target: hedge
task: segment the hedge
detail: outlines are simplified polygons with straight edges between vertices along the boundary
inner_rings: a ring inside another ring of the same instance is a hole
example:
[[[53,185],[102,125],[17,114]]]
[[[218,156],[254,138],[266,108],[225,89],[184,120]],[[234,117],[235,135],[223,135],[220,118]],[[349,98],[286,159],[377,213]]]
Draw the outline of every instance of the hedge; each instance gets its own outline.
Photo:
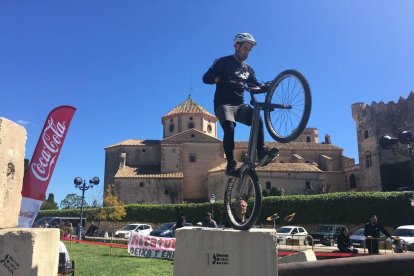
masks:
[[[295,224],[312,224],[327,223],[350,224],[359,224],[368,221],[369,214],[376,213],[382,224],[395,227],[400,225],[409,224],[414,224],[414,209],[410,204],[409,198],[412,192],[353,192],[351,193],[335,193],[316,195],[300,195],[265,197],[263,203],[261,215],[259,219],[259,223],[270,224],[265,219],[277,212],[282,220],[278,223],[283,223],[283,218],[292,213],[296,213],[295,219],[290,223]],[[218,201],[212,206],[210,203],[199,203],[154,205],[140,204],[134,204],[126,205],[126,215],[123,220],[126,221],[132,221],[154,223],[160,223],[176,221],[181,211],[185,214],[188,222],[196,223],[203,220],[206,212],[211,211],[213,207],[214,217],[219,224],[222,224],[224,220],[224,207],[222,201]],[[38,218],[46,216],[79,216],[79,209],[56,209],[54,210],[44,210],[40,211]],[[93,219],[98,212],[100,208],[88,208],[84,209],[85,216],[89,220]]]

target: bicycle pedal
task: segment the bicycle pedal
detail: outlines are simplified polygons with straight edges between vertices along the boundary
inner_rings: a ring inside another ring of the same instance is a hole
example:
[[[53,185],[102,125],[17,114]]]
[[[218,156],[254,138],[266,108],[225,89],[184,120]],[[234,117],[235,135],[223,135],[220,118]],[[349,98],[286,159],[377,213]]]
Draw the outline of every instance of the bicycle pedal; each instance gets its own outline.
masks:
[[[239,177],[241,176],[240,169],[236,169],[236,170],[230,172],[226,172],[225,175],[229,177],[237,178],[241,178]]]
[[[257,166],[259,167],[263,167],[266,166],[278,157],[278,155],[277,155],[273,157],[267,156],[258,162]]]
[[[258,167],[262,167],[267,165],[270,161],[269,159],[270,159],[268,156],[260,160],[259,161],[257,164]]]

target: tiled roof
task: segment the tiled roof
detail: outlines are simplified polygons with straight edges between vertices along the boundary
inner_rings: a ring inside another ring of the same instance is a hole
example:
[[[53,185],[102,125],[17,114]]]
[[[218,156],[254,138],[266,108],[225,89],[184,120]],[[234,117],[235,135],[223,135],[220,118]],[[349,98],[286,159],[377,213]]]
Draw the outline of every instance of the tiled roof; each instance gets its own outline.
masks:
[[[148,178],[155,179],[160,179],[183,178],[183,174],[182,172],[170,173],[160,173],[160,169],[159,166],[148,166],[132,167],[126,166],[123,168],[118,170],[115,176],[115,178],[131,178],[150,179]]]
[[[201,113],[215,118],[215,116],[210,113],[204,108],[202,107],[192,100],[190,96],[186,99],[186,100],[170,111],[163,116],[163,118],[171,115],[178,114],[186,114],[184,113],[190,114],[194,114]]]
[[[285,143],[271,142],[267,142],[266,141],[265,146],[270,147],[276,147],[280,149],[281,150],[341,150],[343,149],[339,147],[332,144],[325,144],[306,142],[295,142]],[[236,142],[235,143],[235,148],[241,149],[246,148],[247,150],[248,142],[244,142],[238,141]]]
[[[125,140],[116,144],[111,145],[104,148],[106,149],[118,146],[146,146],[155,145],[159,145],[160,141],[161,140],[149,140],[131,139],[127,139],[129,140]]]
[[[307,163],[271,163],[264,167],[262,167],[256,168],[256,171],[261,172],[323,172],[315,166]],[[209,173],[215,172],[224,171],[226,167],[226,163],[224,163],[220,165],[210,170],[209,169]],[[242,162],[238,162],[238,167],[242,166]]]

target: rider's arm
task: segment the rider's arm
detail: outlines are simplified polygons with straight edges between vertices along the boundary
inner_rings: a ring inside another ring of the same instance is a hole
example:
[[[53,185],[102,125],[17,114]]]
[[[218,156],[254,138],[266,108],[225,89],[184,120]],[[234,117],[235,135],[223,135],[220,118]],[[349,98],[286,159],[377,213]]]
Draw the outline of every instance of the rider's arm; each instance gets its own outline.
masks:
[[[216,59],[213,64],[203,76],[203,82],[207,84],[214,84],[219,82],[219,75],[221,64],[220,59]]]
[[[257,80],[255,74],[254,70],[250,67],[249,66],[250,75],[247,81],[247,82],[249,85],[250,86],[255,86],[257,87],[252,87],[248,90],[252,93],[255,94],[265,93],[268,92],[269,88],[269,87],[268,83],[262,83]]]

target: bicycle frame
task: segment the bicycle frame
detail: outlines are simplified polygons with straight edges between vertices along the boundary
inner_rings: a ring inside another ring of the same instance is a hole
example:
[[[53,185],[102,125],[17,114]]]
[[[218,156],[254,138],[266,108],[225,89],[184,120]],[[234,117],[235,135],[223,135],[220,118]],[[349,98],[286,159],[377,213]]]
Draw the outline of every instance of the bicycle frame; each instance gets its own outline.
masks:
[[[240,170],[241,176],[246,169],[255,170],[255,164],[257,149],[258,130],[259,126],[260,114],[260,110],[267,108],[271,110],[278,109],[290,109],[293,107],[289,105],[273,104],[267,104],[263,102],[258,102],[256,99],[254,94],[250,91],[251,97],[251,103],[253,106],[253,114],[252,121],[249,138],[247,156],[246,160],[242,166]]]
[[[247,230],[254,226],[260,215],[262,204],[262,191],[258,176],[256,172],[256,167],[266,166],[271,160],[270,153],[256,163],[257,151],[258,134],[261,117],[260,116],[260,110],[263,110],[265,119],[263,124],[267,129],[270,136],[278,142],[287,143],[297,138],[305,127],[310,114],[311,98],[309,86],[305,78],[299,72],[292,70],[285,70],[274,79],[268,88],[264,102],[258,102],[255,97],[255,94],[263,93],[262,86],[257,86],[257,84],[245,84],[244,89],[250,92],[251,96],[251,106],[253,107],[247,153],[244,161],[237,174],[228,178],[224,195],[225,215],[229,223],[234,229],[241,230]],[[240,222],[236,217],[236,212],[237,202],[241,199],[253,203],[249,211],[249,215]],[[301,84],[302,89],[297,91],[284,90],[282,81],[287,78],[287,88],[289,88],[290,81],[290,77],[294,78],[293,82]],[[277,125],[284,123],[282,133]],[[291,120],[291,116],[295,116],[295,120]],[[289,122],[288,126],[283,122]],[[280,85],[281,91],[277,90]],[[300,101],[295,100],[299,98]]]

